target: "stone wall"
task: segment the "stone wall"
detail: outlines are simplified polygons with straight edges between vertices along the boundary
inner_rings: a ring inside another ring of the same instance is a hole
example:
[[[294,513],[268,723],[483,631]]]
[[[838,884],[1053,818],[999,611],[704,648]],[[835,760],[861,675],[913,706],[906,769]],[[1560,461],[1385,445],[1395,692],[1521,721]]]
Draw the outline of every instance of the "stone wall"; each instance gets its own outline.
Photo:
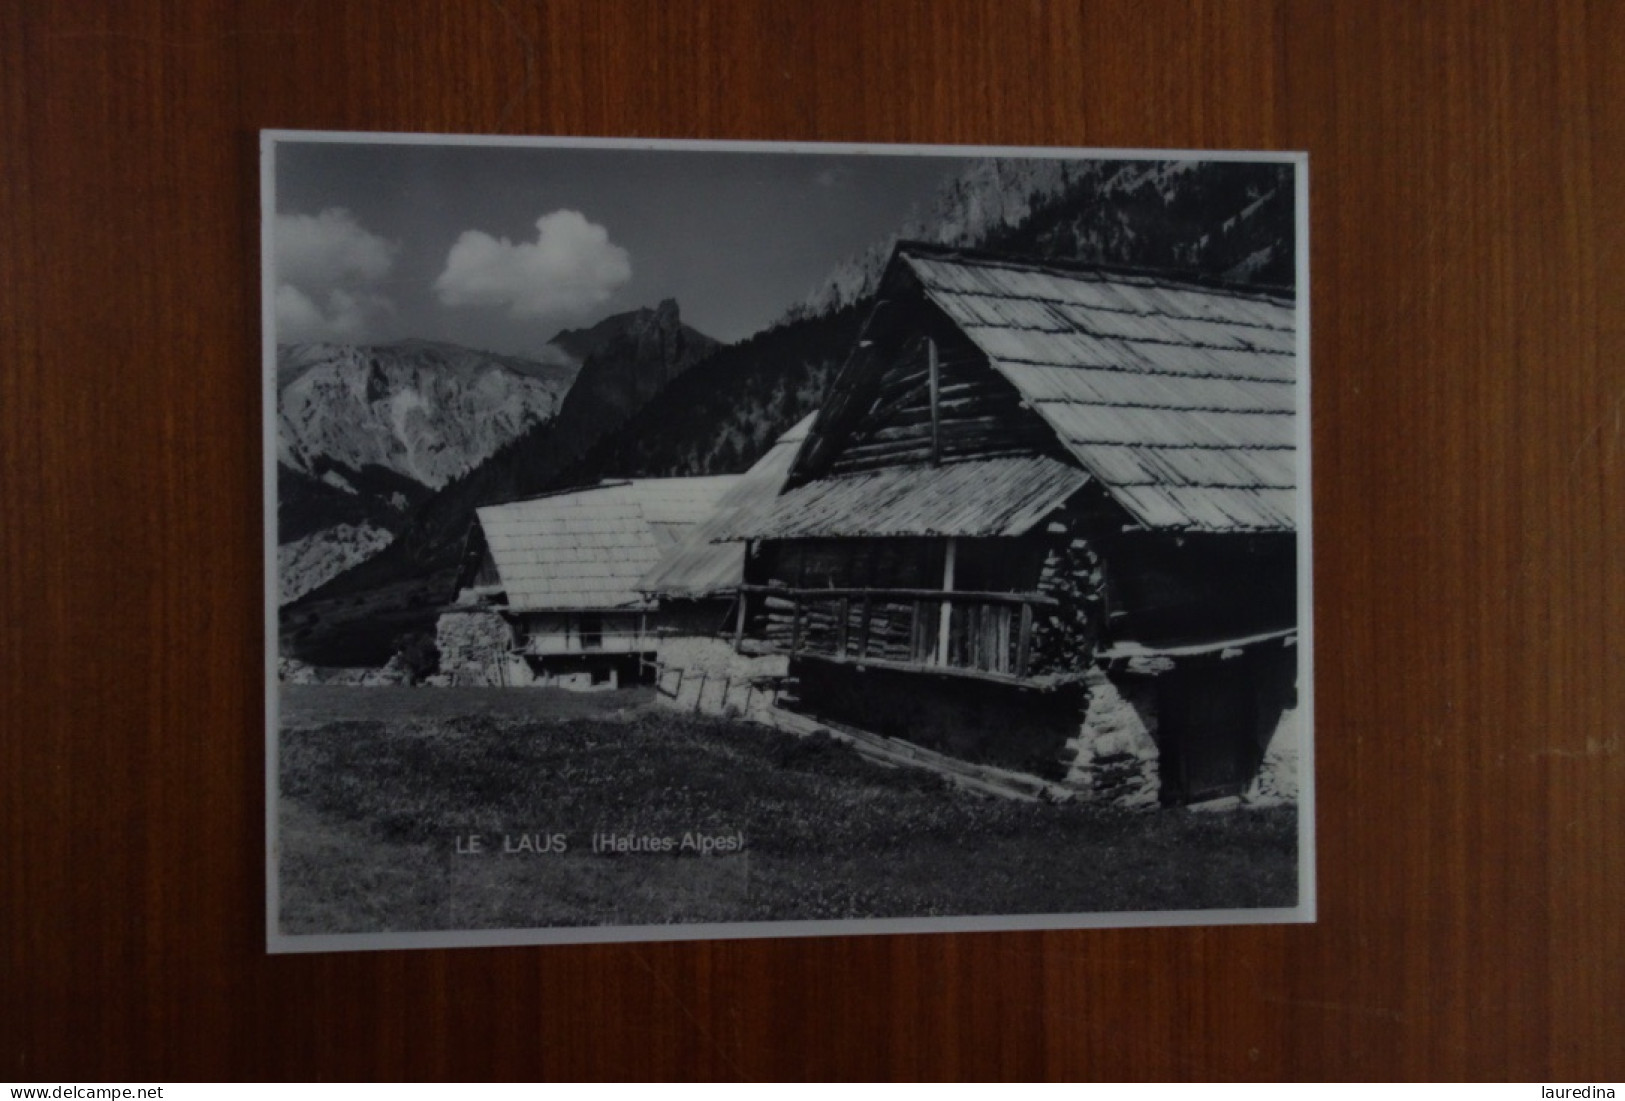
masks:
[[[1083,797],[1130,807],[1155,807],[1160,801],[1160,756],[1157,744],[1153,681],[1148,678],[1127,678],[1116,682],[1096,667],[1086,673],[1088,696],[1085,713],[1075,738],[1067,744],[1072,758],[1065,782]]]
[[[1299,796],[1301,737],[1298,709],[1294,707],[1284,710],[1263,755],[1258,774],[1244,796],[1246,802],[1256,805],[1296,804]]]
[[[661,641],[659,653],[658,687],[660,703],[677,709],[719,715],[730,712],[748,717],[762,708],[772,706],[776,681],[787,673],[787,659],[777,655],[755,657],[736,653],[730,644],[720,639],[704,637],[678,637]]]
[[[511,626],[497,613],[483,609],[448,609],[437,620],[436,643],[440,656],[438,683],[462,686],[499,686],[512,683],[511,659],[508,652],[514,642]]]

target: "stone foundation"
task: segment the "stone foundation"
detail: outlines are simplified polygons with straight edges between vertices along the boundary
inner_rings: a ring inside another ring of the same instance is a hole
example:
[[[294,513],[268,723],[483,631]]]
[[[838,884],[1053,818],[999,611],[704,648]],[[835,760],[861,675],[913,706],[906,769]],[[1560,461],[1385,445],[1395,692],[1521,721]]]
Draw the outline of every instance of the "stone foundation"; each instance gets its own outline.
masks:
[[[1088,697],[1085,714],[1076,736],[1066,745],[1072,759],[1065,782],[1084,798],[1130,807],[1155,807],[1160,799],[1159,752],[1156,740],[1156,714],[1149,679],[1141,686],[1115,682],[1098,669],[1090,669],[1086,678]]]
[[[1299,795],[1300,758],[1301,738],[1297,707],[1284,710],[1264,753],[1258,773],[1243,797],[1244,801],[1252,805],[1292,805],[1297,803]]]
[[[436,645],[440,655],[440,675],[435,682],[455,686],[487,687],[530,683],[532,678],[521,662],[515,662],[509,653],[513,643],[513,629],[499,614],[485,609],[472,607],[466,610],[458,608],[445,611],[437,620]]]
[[[776,680],[786,675],[788,660],[778,655],[755,657],[736,653],[730,644],[719,639],[703,637],[663,639],[659,652],[658,686],[660,703],[671,708],[717,715],[730,713],[748,717],[773,704]]]

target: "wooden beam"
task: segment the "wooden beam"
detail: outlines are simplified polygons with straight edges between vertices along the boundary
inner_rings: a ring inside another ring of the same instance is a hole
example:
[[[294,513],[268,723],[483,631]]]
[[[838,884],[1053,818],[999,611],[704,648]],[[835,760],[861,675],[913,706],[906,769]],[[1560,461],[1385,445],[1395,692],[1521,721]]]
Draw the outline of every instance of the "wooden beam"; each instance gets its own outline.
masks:
[[[861,663],[870,668],[965,679],[1007,685],[1012,687],[1050,691],[1085,682],[1085,673],[1047,674],[1036,677],[1019,677],[1006,673],[959,666],[940,667],[928,662],[904,661],[879,657],[871,657]],[[843,658],[832,655],[808,653],[803,658],[837,666],[854,666],[860,663],[854,658]]]
[[[948,599],[943,599],[941,603],[937,647],[937,664],[944,666],[949,664],[949,643],[953,603]],[[947,539],[944,565],[943,590],[944,594],[953,592],[957,545],[957,538]]]
[[[940,376],[937,349],[934,339],[928,339],[927,344],[931,421],[931,462],[933,466],[940,465]]]
[[[1009,419],[991,414],[955,415],[967,410],[976,410],[981,403],[971,400],[955,402],[939,400],[930,410],[907,408],[900,410],[892,417],[888,426],[874,431],[867,439],[878,444],[901,443],[924,438],[926,423],[929,419],[936,437],[973,438],[978,435],[995,436],[1008,431]]]
[[[734,649],[736,653],[740,653],[746,622],[746,608],[748,596],[746,591],[742,586],[737,593],[738,606],[734,634]]]
[[[1023,602],[1020,614],[1015,673],[1019,678],[1028,674],[1033,617],[1032,603]]]
[[[949,592],[934,589],[837,587],[822,588],[763,585],[740,586],[746,592],[767,594],[771,603],[780,608],[789,608],[799,597],[833,598],[843,596],[870,597],[882,603],[895,600],[898,604],[920,599],[949,600],[957,603],[974,602],[1004,603],[1014,605],[1030,603],[1036,606],[1055,606],[1059,601],[1039,592],[998,592],[971,590],[956,590]]]

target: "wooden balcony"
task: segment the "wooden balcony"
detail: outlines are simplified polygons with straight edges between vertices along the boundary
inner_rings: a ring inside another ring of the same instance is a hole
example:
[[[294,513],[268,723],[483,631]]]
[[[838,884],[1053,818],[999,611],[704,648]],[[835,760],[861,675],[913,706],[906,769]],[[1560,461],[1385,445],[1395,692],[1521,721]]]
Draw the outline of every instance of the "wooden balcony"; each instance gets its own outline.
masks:
[[[796,589],[778,586],[743,586],[740,591],[742,612],[736,626],[736,643],[746,635],[762,641],[771,652],[949,673],[980,674],[996,678],[1023,680],[1030,676],[1032,642],[1035,619],[1057,602],[1039,593],[964,592],[914,589]]]

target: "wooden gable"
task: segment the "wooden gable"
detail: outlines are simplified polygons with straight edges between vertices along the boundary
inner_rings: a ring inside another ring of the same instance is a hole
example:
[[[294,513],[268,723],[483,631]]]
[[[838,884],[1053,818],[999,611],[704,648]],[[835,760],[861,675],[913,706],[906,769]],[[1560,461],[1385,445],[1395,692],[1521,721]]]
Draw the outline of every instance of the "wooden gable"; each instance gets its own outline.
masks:
[[[838,379],[788,484],[792,488],[823,477],[848,475],[901,466],[943,464],[1008,457],[1045,456],[1073,463],[1049,426],[1025,405],[1018,389],[991,367],[986,356],[906,280],[894,279]]]

